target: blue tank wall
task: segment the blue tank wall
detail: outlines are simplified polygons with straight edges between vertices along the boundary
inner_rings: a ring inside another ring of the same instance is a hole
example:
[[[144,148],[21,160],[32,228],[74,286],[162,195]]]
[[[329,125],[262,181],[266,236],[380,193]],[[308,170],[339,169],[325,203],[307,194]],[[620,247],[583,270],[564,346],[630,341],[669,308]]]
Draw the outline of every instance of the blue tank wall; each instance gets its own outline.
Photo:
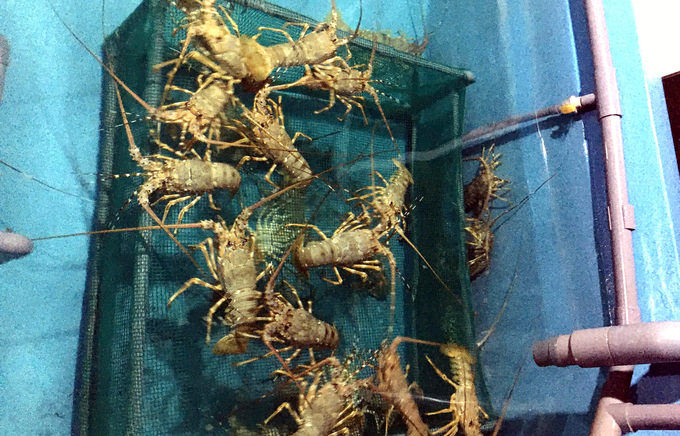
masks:
[[[490,270],[473,282],[478,338],[491,327],[510,290],[507,306],[495,330],[480,352],[485,377],[495,409],[500,411],[517,372],[522,368],[504,424],[508,434],[534,434],[532,428],[544,427],[554,434],[574,434],[575,429],[587,429],[589,406],[598,383],[598,369],[538,368],[531,359],[531,346],[535,341],[577,329],[601,326],[603,322],[594,223],[590,171],[592,144],[586,143],[584,120],[594,115],[588,113],[581,120],[566,116],[543,122],[530,122],[511,134],[499,134],[469,151],[472,156],[493,145],[503,158],[496,175],[510,181],[507,197],[516,205],[528,196],[527,203],[496,223],[493,255]],[[463,66],[475,72],[476,82],[467,89],[466,131],[518,114],[526,113],[559,103],[570,96],[592,92],[592,82],[588,76],[581,78],[579,51],[574,38],[585,38],[572,26],[573,14],[580,14],[580,2],[573,12],[569,3],[562,0],[509,2],[501,0],[476,2],[434,2],[431,10],[449,10],[441,17],[466,17],[450,27],[446,18],[430,15],[433,38],[426,54],[436,61]],[[467,167],[469,181],[477,167],[477,163]],[[504,206],[495,201],[496,215],[502,213]]]
[[[9,0],[0,3],[0,31],[11,44],[11,58],[0,108],[0,159],[20,170],[23,174],[0,164],[0,226],[31,237],[37,237],[87,231],[91,223],[95,192],[101,86],[101,69],[57,20],[53,10],[46,1],[26,2]],[[0,417],[0,433],[4,435],[70,435],[75,370],[83,294],[85,285],[88,239],[84,237],[35,242],[34,252],[27,257],[0,265]],[[77,1],[53,1],[54,6],[66,21],[95,52],[99,52],[104,32],[111,32],[120,20],[133,10],[137,2],[120,2],[106,11],[106,29],[102,31],[101,2]],[[37,182],[33,177],[50,185],[52,189]]]
[[[519,367],[523,367],[504,426],[508,434],[587,434],[601,376],[599,370],[537,368],[530,359],[530,345],[535,341],[581,328],[601,326],[609,321],[608,305],[600,303],[612,291],[607,258],[606,212],[596,189],[603,184],[599,129],[593,112],[575,120],[565,117],[545,123],[529,123],[515,135],[500,135],[492,141],[504,158],[498,174],[512,181],[509,198],[516,203],[532,193],[525,206],[499,223],[492,269],[474,283],[478,331],[488,330],[511,288],[505,313],[481,353],[494,407],[499,410]],[[36,2],[29,11],[23,2],[0,1],[0,32],[10,40],[12,51],[0,113],[0,159],[24,173],[0,165],[0,226],[33,237],[88,231],[93,207],[99,124],[101,69],[57,20],[48,2]],[[422,12],[431,42],[424,55],[432,60],[473,70],[478,81],[468,90],[465,130],[563,101],[569,95],[593,92],[591,63],[581,0],[545,0],[453,2],[436,0],[421,7],[415,2],[364,2],[363,27],[403,29],[411,36],[422,37]],[[0,265],[0,433],[8,435],[42,434],[63,435],[70,433],[76,354],[86,270],[87,238],[73,238],[36,242],[34,254]],[[640,53],[633,9],[629,0],[605,0],[605,4],[622,101],[624,137],[630,200],[636,209],[637,229],[634,233],[636,272],[644,321],[679,320],[678,261],[675,227],[679,192],[677,169],[664,113],[660,79],[646,73],[644,59]],[[108,5],[102,18],[102,3],[77,0],[54,2],[55,8],[86,43],[98,53],[104,33],[110,33],[134,8],[138,1],[121,1]],[[676,401],[679,394],[669,388],[669,372],[641,366],[636,369],[635,393],[639,402]],[[316,3],[294,0],[278,3],[321,20],[328,8],[311,9]],[[358,3],[337,2],[350,26],[358,22]]]
[[[658,37],[659,26],[663,26],[664,19],[648,21],[643,16],[653,14],[668,17],[677,6],[674,2],[657,2],[646,4],[636,1],[606,2],[607,17],[610,28],[611,48],[620,88],[623,117],[623,133],[630,203],[635,205],[637,228],[633,235],[638,293],[643,321],[680,321],[679,267],[677,231],[680,217],[680,190],[677,163],[673,146],[660,76],[674,71],[662,73],[654,56],[663,46],[672,51],[672,42]],[[636,402],[642,404],[677,403],[680,399],[680,365],[676,364],[640,365],[636,367],[631,393]],[[647,431],[636,434],[659,434],[660,432]],[[673,56],[670,50],[665,56]]]
[[[496,409],[500,408],[519,366],[525,362],[504,423],[507,434],[587,434],[604,373],[577,368],[537,368],[528,356],[533,340],[605,324],[613,319],[609,301],[613,292],[605,200],[600,131],[595,112],[564,123],[530,123],[513,135],[499,135],[483,145],[495,144],[504,157],[497,175],[512,181],[509,197],[515,202],[541,186],[521,212],[502,223],[496,233],[496,244],[491,271],[473,284],[480,335],[495,317],[494,303],[499,308],[516,274],[513,291],[502,319],[481,353],[489,387]],[[436,61],[466,67],[474,72],[478,81],[468,89],[466,121],[467,131],[516,114],[529,112],[561,101],[571,94],[583,95],[594,91],[592,64],[582,1],[534,1],[508,2],[500,0],[475,2],[432,2],[427,26],[435,33],[425,55]],[[638,37],[651,29],[638,26],[631,1],[605,1],[614,62],[621,91],[624,142],[630,200],[636,210],[637,229],[633,234],[636,257],[636,274],[643,321],[678,320],[677,281],[679,277],[676,226],[678,215],[678,170],[670,136],[660,79],[640,52]],[[632,393],[637,403],[674,402],[680,398],[676,388],[678,369],[676,365],[637,366]],[[449,17],[467,17],[451,26]]]

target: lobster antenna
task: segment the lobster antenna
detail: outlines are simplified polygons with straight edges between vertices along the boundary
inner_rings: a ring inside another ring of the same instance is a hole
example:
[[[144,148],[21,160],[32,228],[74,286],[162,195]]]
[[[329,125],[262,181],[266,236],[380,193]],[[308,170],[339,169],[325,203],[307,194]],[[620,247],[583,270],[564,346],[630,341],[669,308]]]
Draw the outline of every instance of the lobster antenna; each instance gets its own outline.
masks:
[[[15,167],[4,161],[0,160],[0,164],[4,165],[9,168],[25,177],[26,177],[41,185],[45,186],[47,188],[65,195],[80,199],[89,201],[94,202],[92,199],[74,194],[51,185],[41,180],[36,177],[25,172]]]

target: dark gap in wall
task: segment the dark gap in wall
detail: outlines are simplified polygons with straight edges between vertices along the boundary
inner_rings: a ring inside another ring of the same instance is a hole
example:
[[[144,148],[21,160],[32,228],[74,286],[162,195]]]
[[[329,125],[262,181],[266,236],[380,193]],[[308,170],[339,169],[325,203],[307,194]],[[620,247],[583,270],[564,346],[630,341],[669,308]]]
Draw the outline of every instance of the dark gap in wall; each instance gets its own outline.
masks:
[[[676,158],[680,158],[680,72],[676,72],[662,77],[662,81],[668,113],[671,129],[676,157]]]

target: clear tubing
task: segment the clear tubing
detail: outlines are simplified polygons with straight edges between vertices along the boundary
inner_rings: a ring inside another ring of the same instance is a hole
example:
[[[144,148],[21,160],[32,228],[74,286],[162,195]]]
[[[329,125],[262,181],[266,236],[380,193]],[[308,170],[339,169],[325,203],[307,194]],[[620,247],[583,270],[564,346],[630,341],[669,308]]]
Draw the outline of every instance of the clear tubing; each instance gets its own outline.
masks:
[[[588,94],[580,97],[573,96],[561,103],[532,112],[520,115],[516,115],[495,123],[475,129],[469,132],[461,138],[464,148],[470,147],[480,139],[497,132],[529,121],[533,121],[550,116],[572,113],[583,113],[595,109],[595,94]]]

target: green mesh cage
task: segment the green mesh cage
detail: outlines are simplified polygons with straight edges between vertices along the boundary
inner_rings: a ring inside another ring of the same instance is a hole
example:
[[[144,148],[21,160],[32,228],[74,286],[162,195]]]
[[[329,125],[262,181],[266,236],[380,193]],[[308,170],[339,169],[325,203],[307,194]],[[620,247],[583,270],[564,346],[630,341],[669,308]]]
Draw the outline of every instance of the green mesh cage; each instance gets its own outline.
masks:
[[[396,141],[391,140],[381,116],[369,95],[363,104],[367,123],[356,106],[343,121],[337,119],[346,111],[342,103],[321,114],[313,113],[328,105],[328,93],[293,88],[280,94],[287,132],[302,132],[313,140],[301,138],[295,143],[319,178],[306,191],[292,191],[258,209],[249,223],[261,253],[260,269],[268,262],[276,266],[298,231],[285,223],[312,223],[330,236],[357,203],[348,200],[366,186],[383,184],[373,171],[387,178],[396,170],[391,158],[405,160],[415,179],[406,201],[413,206],[406,219],[406,234],[450,289],[444,287],[410,246],[394,235],[388,243],[398,265],[395,334],[471,346],[475,339],[463,231],[461,153],[457,149],[436,158],[416,158],[461,135],[465,88],[473,79],[468,71],[438,65],[378,43],[376,50],[372,85],[380,92],[380,101]],[[206,313],[216,300],[209,289],[193,285],[167,309],[167,300],[192,276],[211,282],[210,274],[198,270],[163,231],[146,230],[96,236],[93,243],[82,340],[75,429],[80,435],[178,435],[259,433],[257,425],[277,407],[276,400],[287,391],[274,383],[270,374],[281,365],[272,357],[236,368],[231,364],[264,354],[267,350],[259,341],[252,341],[245,355],[215,356],[210,347],[229,330],[215,318],[210,346],[206,345]],[[383,272],[370,274],[367,280],[342,272],[344,283],[335,287],[322,279],[335,277],[330,267],[311,270],[308,280],[287,263],[281,275],[297,289],[303,301],[312,301],[314,315],[338,328],[342,338],[337,354],[342,357],[352,350],[376,350],[387,337],[390,310],[389,267],[382,257]],[[167,70],[153,71],[152,66],[176,57],[185,32],[180,29],[183,14],[164,0],[146,0],[105,43],[105,61],[130,88],[152,106],[159,106]],[[114,81],[104,73],[100,170],[103,174],[125,174],[140,171],[130,156],[116,97]],[[186,223],[222,216],[229,224],[244,207],[275,191],[264,179],[270,163],[248,163],[241,169],[242,181],[238,194],[215,193],[215,202],[222,210],[215,212],[204,198],[183,217]],[[119,211],[142,181],[139,177],[101,181],[95,223],[99,228],[148,226],[155,224],[136,202]],[[239,26],[241,34],[255,35],[262,26],[281,29],[286,22],[316,22],[291,11],[262,1],[220,3]],[[429,394],[448,399],[451,390],[431,369],[422,356],[438,354],[436,349],[406,345],[403,359],[412,366],[409,376]],[[146,111],[126,92],[123,99],[135,140],[145,156],[159,152],[150,137],[158,125],[145,119]],[[190,63],[178,72],[174,85],[194,91],[200,67]],[[358,38],[350,44],[353,64],[367,64],[374,43]],[[213,235],[200,229],[182,229],[176,236],[187,248]],[[301,67],[274,71],[274,84],[293,81],[305,71]],[[236,164],[244,151],[234,148],[213,155],[213,160]],[[265,46],[286,41],[284,35],[264,30],[258,42]],[[489,410],[482,378],[478,377],[478,391]],[[167,222],[175,222],[181,205],[172,208]],[[249,107],[253,97],[239,91],[238,97]],[[172,92],[171,102],[188,98],[187,94]],[[299,27],[288,26],[292,38],[298,38]],[[276,288],[294,302],[286,286]],[[320,239],[314,231],[307,232],[306,240]],[[204,266],[202,255],[197,250],[194,257]],[[164,205],[154,208],[160,217]],[[436,360],[447,371],[446,362]]]

